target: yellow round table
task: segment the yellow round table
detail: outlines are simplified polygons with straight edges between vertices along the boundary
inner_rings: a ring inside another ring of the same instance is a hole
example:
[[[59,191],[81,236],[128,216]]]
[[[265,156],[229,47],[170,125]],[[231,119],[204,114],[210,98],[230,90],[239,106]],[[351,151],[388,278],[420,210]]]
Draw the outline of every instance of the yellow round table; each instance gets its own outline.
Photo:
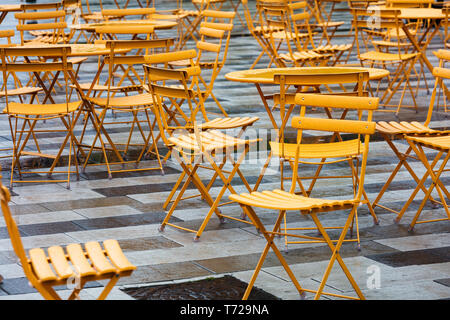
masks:
[[[292,67],[290,68],[276,68],[256,69],[235,71],[226,74],[225,77],[227,80],[239,82],[261,84],[273,84],[273,78],[274,74],[311,74],[311,72],[317,73],[329,73],[331,68],[330,67],[315,67],[311,68],[303,67]],[[352,73],[356,71],[369,71],[369,80],[378,80],[389,75],[389,71],[384,69],[356,67],[331,67],[337,72],[347,72]]]

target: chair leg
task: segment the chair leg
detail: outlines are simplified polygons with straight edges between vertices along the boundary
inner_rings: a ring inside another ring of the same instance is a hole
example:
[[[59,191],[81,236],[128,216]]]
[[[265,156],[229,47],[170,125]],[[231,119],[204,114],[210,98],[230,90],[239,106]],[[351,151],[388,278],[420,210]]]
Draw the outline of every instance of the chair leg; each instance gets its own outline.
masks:
[[[265,227],[254,211],[250,206],[243,206],[257,229],[261,232],[266,239],[267,243],[261,255],[246,289],[246,290],[242,299],[247,300],[253,287],[257,277],[262,267],[270,248],[272,249],[293,283],[297,289],[301,297],[305,297],[305,291],[300,285],[298,281],[294,275],[288,264],[273,241],[277,230],[279,230],[280,225],[283,218],[287,211],[280,211],[272,231],[271,233],[266,230]]]
[[[397,223],[400,221],[407,209],[414,199],[416,195],[420,189],[424,190],[424,184],[430,174],[428,170],[422,178],[418,183],[418,184],[413,192],[410,197],[401,210],[397,215],[397,216],[394,221]],[[434,168],[436,164],[441,157],[443,153],[442,151],[437,154],[432,163],[429,167]]]
[[[323,237],[327,243],[332,252],[332,255],[329,262],[315,296],[314,299],[318,300],[322,294],[323,290],[335,261],[337,260],[338,262],[359,298],[360,299],[365,299],[364,296],[355,281],[344,262],[339,252],[342,245],[345,237],[356,212],[356,206],[354,206],[351,212],[348,217],[345,225],[342,230],[341,234],[337,243],[334,245],[318,218],[316,213],[312,213],[311,216]]]
[[[408,142],[414,150],[426,168],[429,175],[431,176],[432,182],[423,199],[409,227],[410,232],[412,230],[417,222],[420,215],[434,188],[436,188],[445,210],[448,218],[443,220],[450,219],[450,213],[444,196],[442,193],[443,190],[446,196],[450,198],[449,193],[439,178],[443,171],[450,157],[450,153],[447,153],[440,166],[436,174],[434,171],[434,166],[430,166],[430,165],[422,148],[420,146],[419,148],[412,142],[408,140]]]

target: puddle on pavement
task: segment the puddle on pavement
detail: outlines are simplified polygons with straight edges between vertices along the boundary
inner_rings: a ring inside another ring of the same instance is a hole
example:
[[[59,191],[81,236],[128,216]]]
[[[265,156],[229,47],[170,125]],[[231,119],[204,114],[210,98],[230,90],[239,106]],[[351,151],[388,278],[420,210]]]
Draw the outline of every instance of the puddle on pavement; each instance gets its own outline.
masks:
[[[173,284],[149,286],[143,287],[121,289],[126,293],[138,300],[241,300],[248,284],[232,276],[225,276],[216,278],[208,278],[200,280]],[[248,300],[280,300],[279,298],[254,286]]]

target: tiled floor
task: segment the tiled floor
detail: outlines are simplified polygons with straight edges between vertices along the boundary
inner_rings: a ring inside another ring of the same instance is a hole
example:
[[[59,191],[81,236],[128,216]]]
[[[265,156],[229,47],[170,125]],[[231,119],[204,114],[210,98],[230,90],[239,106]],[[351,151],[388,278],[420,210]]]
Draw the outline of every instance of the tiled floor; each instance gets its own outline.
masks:
[[[193,242],[193,234],[167,227],[163,233],[157,230],[165,214],[162,205],[180,173],[180,168],[168,161],[164,176],[158,171],[149,171],[114,174],[110,181],[104,167],[89,167],[78,181],[71,181],[71,189],[67,190],[64,184],[40,184],[15,186],[11,197],[11,208],[19,225],[25,248],[40,247],[105,240],[111,238],[117,239],[132,263],[139,267],[131,277],[121,279],[109,299],[132,299],[119,288],[165,283],[175,283],[188,280],[230,274],[245,282],[249,280],[265,243],[263,237],[251,226],[234,221],[221,224],[213,216],[199,242]],[[361,205],[359,212],[361,251],[357,250],[355,242],[342,246],[341,254],[367,299],[379,300],[418,299],[450,299],[450,221],[418,225],[413,232],[407,232],[408,225],[420,202],[420,193],[399,224],[393,224],[394,214],[379,208],[375,209],[381,224],[374,225],[366,207]],[[259,50],[257,42],[248,36],[237,36],[232,37],[228,61],[217,81],[214,92],[232,114],[255,114],[261,118],[255,125],[258,134],[265,134],[270,124],[254,86],[228,82],[222,76],[228,72],[247,68]],[[0,287],[0,299],[41,299],[38,293],[30,287],[14,254],[3,219],[0,219],[0,274],[5,278]],[[284,254],[302,285],[309,289],[317,288],[330,255],[328,248],[321,244],[290,244]],[[370,147],[365,189],[370,199],[374,199],[396,163],[395,157],[380,137],[375,136]],[[260,288],[282,299],[300,299],[298,294],[274,254],[270,252],[255,285]],[[185,227],[192,228],[200,224],[209,206],[197,198],[180,202],[172,220]],[[415,186],[406,171],[402,170],[383,199],[385,205],[399,210]],[[349,283],[336,264],[325,290],[336,293],[352,294]],[[350,182],[332,185],[320,181],[315,189],[316,196],[336,198],[351,187]],[[429,97],[424,90],[419,93],[420,113],[403,110],[399,118],[424,120]],[[250,184],[254,184],[265,158],[260,158],[258,163],[244,163],[241,167]],[[279,172],[265,175],[261,190],[279,186]],[[0,120],[0,135],[4,143],[10,142],[8,120],[3,116]],[[293,214],[289,221],[292,226],[312,226],[310,218]],[[80,75],[82,83],[95,73],[96,59],[86,61],[86,71]],[[340,212],[324,215],[324,221],[331,224],[340,224],[347,214]],[[435,113],[431,127],[446,128],[449,120],[441,113]],[[100,290],[101,283],[95,283],[82,294],[83,298],[93,298]],[[274,223],[275,215],[267,210],[259,210],[264,223],[270,226]],[[3,183],[8,184],[10,159],[2,160],[3,170]],[[53,136],[44,136],[42,147],[54,148],[58,140]],[[223,212],[236,216],[240,215],[239,205],[222,207]],[[425,213],[430,216],[444,215],[444,209],[427,207]],[[126,137],[128,130],[125,126],[117,126],[114,131],[117,137]],[[376,112],[376,120],[395,119],[392,113]],[[414,169],[419,176],[425,171],[418,161],[411,161]],[[344,171],[341,165],[329,165],[330,175]],[[233,185],[239,193],[245,189],[239,178],[234,178]],[[219,192],[220,186],[218,182],[210,189],[213,196]],[[440,48],[440,42],[437,38],[432,44],[429,51]],[[201,179],[207,183],[212,175],[201,172]],[[275,238],[276,243],[284,250],[284,238]],[[9,17],[1,27],[6,29],[11,21]],[[436,66],[437,60],[430,54],[430,61]],[[378,277],[376,282],[371,282],[374,271]],[[442,180],[447,184],[450,178],[447,174]],[[186,194],[192,195],[195,190],[191,187]],[[427,74],[428,84],[432,83],[431,75]],[[66,288],[61,287],[59,291],[66,295]],[[55,125],[50,121],[47,126]],[[94,137],[91,129],[89,136]]]

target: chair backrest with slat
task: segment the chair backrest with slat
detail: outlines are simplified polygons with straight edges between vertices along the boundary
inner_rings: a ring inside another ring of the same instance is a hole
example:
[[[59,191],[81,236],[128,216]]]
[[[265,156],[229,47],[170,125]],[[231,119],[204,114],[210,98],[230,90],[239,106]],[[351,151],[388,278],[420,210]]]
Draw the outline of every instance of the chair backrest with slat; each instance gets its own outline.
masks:
[[[301,150],[306,130],[323,131],[335,134],[345,133],[356,134],[358,141],[363,141],[362,150],[358,149],[357,153],[352,156],[362,155],[358,170],[359,174],[359,178],[357,181],[358,187],[353,196],[355,200],[360,201],[362,194],[367,160],[369,149],[369,145],[370,135],[374,134],[375,130],[375,122],[372,121],[372,112],[378,108],[379,98],[351,96],[345,96],[325,95],[297,93],[295,97],[295,103],[301,106],[300,116],[294,116],[291,123],[292,127],[298,129],[296,151],[290,192],[294,194],[298,175],[299,154]],[[335,119],[328,119],[313,117],[306,115],[306,106],[317,108],[351,108],[359,111],[367,111],[367,118],[355,120]],[[330,144],[330,148],[334,147]]]
[[[64,43],[68,41],[65,36],[65,32],[64,31],[67,26],[65,19],[66,14],[64,10],[58,10],[56,11],[26,12],[16,13],[15,17],[18,21],[16,28],[20,33],[21,37],[21,44],[23,45],[25,42],[25,32],[42,31],[47,31],[50,35],[44,42],[51,43]],[[38,23],[28,23],[31,21],[38,21]]]
[[[55,80],[52,82],[53,86],[58,74],[62,74],[64,78],[64,84],[66,99],[66,111],[69,112],[69,100],[68,90],[69,84],[75,84],[77,82],[73,73],[73,67],[72,63],[66,60],[71,51],[70,46],[64,45],[60,46],[14,47],[0,48],[0,55],[1,59],[0,72],[2,72],[5,89],[6,113],[10,113],[8,94],[8,81],[10,76],[21,72],[29,74],[33,74],[36,79],[37,84],[41,86],[46,93],[51,92],[52,88],[48,88],[45,82],[41,79],[42,74],[55,73]],[[47,61],[42,62],[34,57],[40,58],[42,57],[51,58],[51,62]]]
[[[169,51],[174,42],[174,39],[169,38],[165,39],[139,40],[111,40],[101,41],[109,50],[109,54],[104,56],[97,72],[94,78],[94,83],[99,83],[102,74],[106,72],[106,77],[105,84],[107,87],[106,93],[107,97],[107,107],[109,104],[109,99],[119,94],[112,87],[121,87],[121,92],[126,95],[127,92],[134,91],[143,92],[143,85],[147,83],[145,72],[142,76],[142,69],[135,67],[141,65],[146,62],[145,58],[147,55],[143,54],[143,51],[148,54],[163,54]],[[130,50],[126,56],[122,53],[121,49]],[[103,71],[106,64],[107,70]],[[90,90],[86,95],[90,96]],[[116,83],[116,78],[118,78]]]
[[[200,73],[200,67],[195,67],[184,70],[176,70],[163,68],[159,68],[149,65],[144,65],[149,83],[149,90],[152,95],[154,103],[153,108],[160,132],[163,140],[166,145],[170,145],[169,139],[176,129],[186,129],[195,123],[196,109],[199,110],[194,105],[194,99],[200,95],[188,87],[189,77],[196,76]],[[189,115],[184,114],[186,126],[171,126],[167,117],[166,106],[173,104],[175,100],[181,100],[187,101],[189,108]],[[179,85],[172,85],[173,81]]]

